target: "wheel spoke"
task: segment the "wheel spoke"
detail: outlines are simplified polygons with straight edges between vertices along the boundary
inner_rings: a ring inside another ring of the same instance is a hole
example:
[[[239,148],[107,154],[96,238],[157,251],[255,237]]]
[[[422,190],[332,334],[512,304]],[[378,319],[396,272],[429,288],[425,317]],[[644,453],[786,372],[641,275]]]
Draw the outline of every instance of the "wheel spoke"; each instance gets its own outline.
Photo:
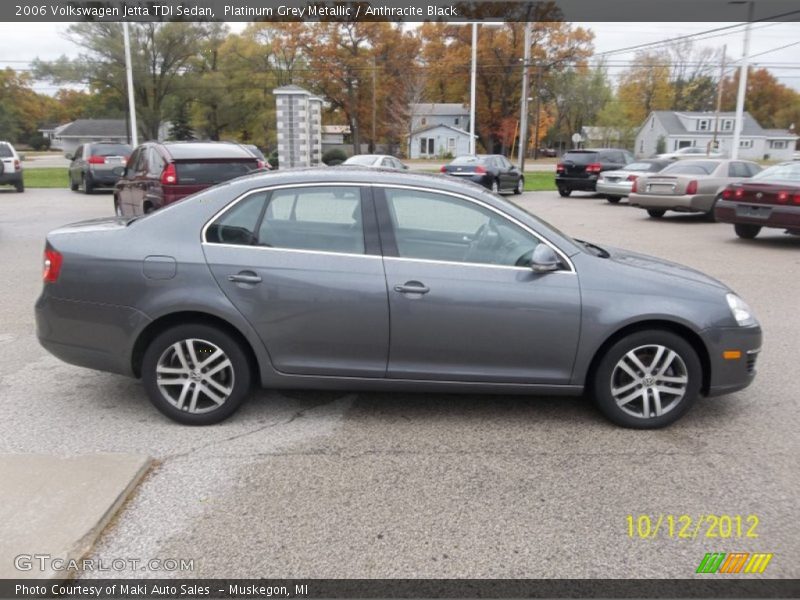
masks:
[[[649,418],[650,414],[649,395],[646,389],[642,392],[642,417]]]
[[[652,389],[653,400],[655,415],[657,417],[662,415],[662,407],[660,394],[657,388]]]
[[[232,367],[231,361],[226,358],[224,361],[218,364],[210,370],[203,373],[204,377],[210,377],[215,374],[221,370],[225,368]]]
[[[662,346],[658,346],[655,354],[649,366],[649,374],[656,374],[658,371],[658,366],[661,359],[666,349]]]
[[[655,386],[654,390],[655,389],[662,393],[671,395],[676,396],[682,396],[684,392],[684,388],[672,388],[664,386]]]
[[[684,385],[688,383],[688,379],[685,375],[677,376],[666,376],[662,375],[657,377],[657,383],[668,383]]]
[[[158,377],[157,380],[158,385],[180,385],[184,384],[187,380],[181,377],[172,377],[166,378]]]
[[[646,394],[646,390],[642,389],[637,389],[632,392],[621,398],[615,398],[618,406],[622,406],[629,403],[636,398],[640,396],[644,396]]]
[[[621,387],[615,388],[612,387],[612,393],[615,397],[619,395],[624,393],[640,384],[638,378]]]
[[[221,384],[215,380],[206,376],[203,380],[204,384],[212,386],[227,397],[232,392],[232,387],[226,387]]]
[[[201,369],[201,370],[205,367],[210,366],[217,358],[225,356],[221,349],[217,349],[207,358],[197,364],[197,368]]]
[[[179,361],[182,367],[188,372],[190,369],[184,353],[183,349],[181,345],[182,342],[176,342],[172,347],[174,350],[175,354]]]
[[[159,364],[156,370],[158,375],[175,374],[188,375],[189,371],[188,369],[181,367],[172,367]]]
[[[624,371],[632,378],[638,380],[639,376],[637,372],[631,367],[627,364],[626,359],[628,358],[627,355],[618,363],[618,367]]]
[[[194,344],[195,340],[191,339],[185,341],[191,363],[196,369],[199,362],[197,356]]]
[[[197,385],[200,390],[207,396],[218,405],[222,405],[226,400],[228,396],[220,396],[214,391],[203,383],[198,383]]]
[[[654,371],[654,375],[659,376],[668,370],[674,361],[677,356],[675,352],[670,350],[667,355],[667,356],[663,362],[661,367],[656,371]]]
[[[201,384],[194,382],[193,391],[191,399],[189,408],[189,412],[193,413],[196,412],[197,406],[197,402],[201,388]]]
[[[637,368],[639,372],[646,373],[647,369],[635,353],[633,349],[624,356]]]
[[[187,381],[184,385],[182,389],[179,397],[177,401],[176,405],[179,410],[182,410],[185,403],[186,397],[193,386],[193,382]]]

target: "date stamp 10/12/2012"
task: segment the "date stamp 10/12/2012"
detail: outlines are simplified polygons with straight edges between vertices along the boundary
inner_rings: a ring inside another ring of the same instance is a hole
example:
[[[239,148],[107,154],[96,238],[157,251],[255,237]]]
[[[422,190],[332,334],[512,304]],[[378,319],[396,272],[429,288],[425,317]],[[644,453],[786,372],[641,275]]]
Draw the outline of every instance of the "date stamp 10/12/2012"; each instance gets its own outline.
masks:
[[[758,529],[760,521],[757,515],[753,514],[703,514],[699,515],[679,514],[643,514],[635,515],[629,513],[626,517],[627,534],[629,538],[650,540],[660,538],[683,539],[751,539],[758,538]]]

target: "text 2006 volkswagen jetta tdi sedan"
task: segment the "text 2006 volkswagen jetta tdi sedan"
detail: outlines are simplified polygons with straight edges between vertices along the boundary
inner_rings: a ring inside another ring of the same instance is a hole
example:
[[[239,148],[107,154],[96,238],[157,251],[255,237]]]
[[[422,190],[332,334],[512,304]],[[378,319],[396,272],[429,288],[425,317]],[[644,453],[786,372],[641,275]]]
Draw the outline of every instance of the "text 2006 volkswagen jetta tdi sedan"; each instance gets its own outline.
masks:
[[[641,428],[662,427],[684,415],[698,395],[719,395],[751,384],[762,330],[745,302],[724,285],[692,269],[646,256],[574,240],[488,190],[441,176],[343,168],[321,168],[245,176],[143,217],[94,220],[63,227],[46,236],[44,288],[36,307],[39,340],[49,351],[69,363],[142,378],[150,399],[165,415],[186,424],[213,424],[233,414],[257,384],[269,388],[578,394],[587,389],[604,415],[619,425]]]

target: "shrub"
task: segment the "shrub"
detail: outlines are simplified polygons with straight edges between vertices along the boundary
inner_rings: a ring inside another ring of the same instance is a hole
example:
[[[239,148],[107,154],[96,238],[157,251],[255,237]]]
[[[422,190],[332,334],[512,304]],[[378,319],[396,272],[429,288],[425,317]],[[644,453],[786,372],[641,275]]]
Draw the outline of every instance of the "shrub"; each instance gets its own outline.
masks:
[[[273,169],[277,169],[279,165],[278,153],[275,149],[269,156],[267,160],[267,161]]]
[[[48,150],[50,146],[50,140],[45,137],[39,133],[37,133],[30,136],[27,141],[28,145],[35,151]]]
[[[329,166],[332,166],[340,164],[345,161],[347,157],[346,153],[342,150],[337,148],[333,148],[325,152],[322,157],[322,162]]]

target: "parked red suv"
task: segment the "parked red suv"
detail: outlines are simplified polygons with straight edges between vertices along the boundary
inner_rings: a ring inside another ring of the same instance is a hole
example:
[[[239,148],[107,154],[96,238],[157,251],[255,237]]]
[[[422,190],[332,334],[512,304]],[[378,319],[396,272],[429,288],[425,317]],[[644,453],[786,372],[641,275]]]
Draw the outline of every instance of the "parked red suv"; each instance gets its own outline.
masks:
[[[259,161],[250,151],[238,144],[226,142],[147,142],[137,147],[131,155],[114,191],[114,204],[117,215],[136,215],[145,214],[216,184],[248,173],[259,168]]]

